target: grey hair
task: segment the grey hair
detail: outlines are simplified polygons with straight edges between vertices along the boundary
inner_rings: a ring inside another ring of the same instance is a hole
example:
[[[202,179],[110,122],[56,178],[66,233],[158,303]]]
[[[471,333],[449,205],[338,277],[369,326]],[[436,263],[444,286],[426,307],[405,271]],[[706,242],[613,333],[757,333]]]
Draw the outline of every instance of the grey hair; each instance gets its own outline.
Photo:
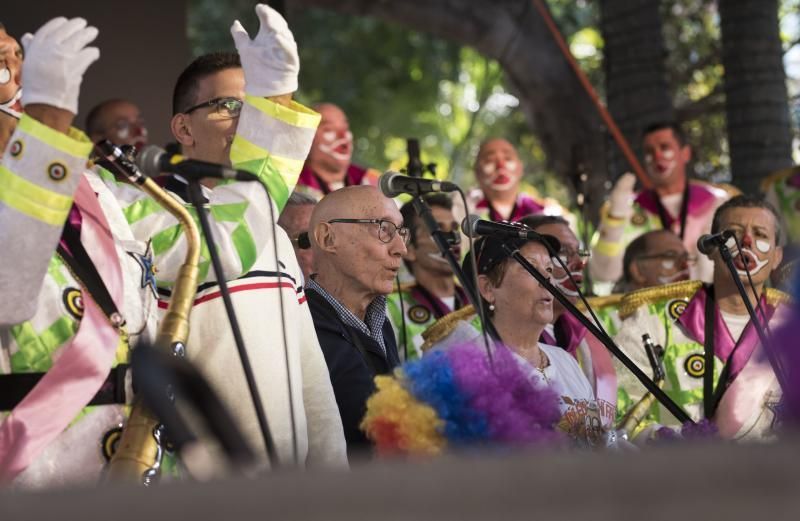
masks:
[[[316,205],[319,201],[310,195],[294,190],[287,201],[286,206],[293,206]]]

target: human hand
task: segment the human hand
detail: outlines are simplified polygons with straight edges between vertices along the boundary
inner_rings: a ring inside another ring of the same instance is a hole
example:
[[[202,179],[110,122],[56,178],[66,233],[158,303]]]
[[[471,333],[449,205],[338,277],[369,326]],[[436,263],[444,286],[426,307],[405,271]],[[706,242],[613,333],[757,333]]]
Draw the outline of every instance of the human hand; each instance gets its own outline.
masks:
[[[611,217],[623,219],[630,217],[632,210],[632,202],[634,195],[634,189],[636,182],[636,176],[628,171],[620,176],[614,186],[609,197],[609,213]]]
[[[275,10],[264,4],[258,4],[255,10],[260,22],[260,30],[252,41],[238,19],[232,24],[231,33],[240,56],[245,76],[246,84],[245,89],[248,94],[261,97],[272,97],[290,94],[298,89],[299,59],[296,43],[285,19]]]
[[[47,22],[33,35],[27,33],[20,39],[26,53],[22,68],[24,85],[22,97],[23,106],[34,104],[47,105],[68,111],[74,115],[78,113],[78,101],[83,75],[90,65],[99,58],[99,48],[86,46],[97,37],[98,29],[88,25],[84,18],[67,19],[60,16]]]

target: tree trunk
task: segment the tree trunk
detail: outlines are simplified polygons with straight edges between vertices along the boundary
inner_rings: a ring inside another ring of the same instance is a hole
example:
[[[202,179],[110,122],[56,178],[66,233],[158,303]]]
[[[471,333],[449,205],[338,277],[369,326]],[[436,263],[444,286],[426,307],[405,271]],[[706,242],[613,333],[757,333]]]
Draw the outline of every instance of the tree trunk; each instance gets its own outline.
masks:
[[[725,71],[726,114],[733,182],[747,194],[757,191],[761,179],[774,171],[791,165],[791,137],[787,95],[779,34],[777,0],[719,0],[722,37],[722,59]]]
[[[302,7],[318,7],[361,16],[370,16],[436,35],[463,45],[472,46],[485,56],[497,60],[504,69],[509,85],[520,101],[520,105],[546,152],[549,166],[566,180],[573,176],[574,155],[578,150],[591,175],[589,181],[589,193],[599,195],[588,200],[593,210],[602,202],[603,186],[606,176],[605,146],[600,117],[560,51],[531,0],[384,0],[377,2],[370,0],[291,0],[286,3],[290,10]]]
[[[602,0],[600,4],[601,30],[604,41],[604,62],[608,108],[623,134],[639,157],[641,157],[641,131],[650,124],[661,121],[672,121],[675,114],[666,76],[665,56],[666,52],[662,30],[662,21],[659,9],[660,0]],[[630,167],[617,147],[613,145],[609,152],[609,173],[615,177],[626,171],[630,171]]]

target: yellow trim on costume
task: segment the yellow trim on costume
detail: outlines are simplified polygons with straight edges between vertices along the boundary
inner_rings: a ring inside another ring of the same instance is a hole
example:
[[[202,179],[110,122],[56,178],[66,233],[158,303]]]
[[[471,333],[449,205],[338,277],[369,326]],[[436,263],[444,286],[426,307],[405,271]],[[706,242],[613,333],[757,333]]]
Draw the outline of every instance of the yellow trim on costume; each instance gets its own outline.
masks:
[[[610,211],[610,202],[606,201],[602,206],[600,210],[601,222],[611,227],[622,227],[627,224],[628,218],[620,218],[611,216]]]
[[[294,126],[316,130],[321,118],[320,114],[294,101],[291,101],[289,107],[274,102],[266,98],[246,95],[245,101],[264,113],[281,121]]]
[[[623,246],[621,242],[615,242],[599,239],[596,243],[594,247],[594,253],[605,256],[610,257],[615,257],[619,256],[623,254],[624,250]]]
[[[774,307],[781,305],[788,305],[792,303],[792,299],[791,296],[775,288],[766,288],[765,292],[766,300],[768,304]]]
[[[271,154],[265,149],[256,145],[240,135],[238,134],[234,136],[231,146],[230,156],[232,164],[235,165],[251,160],[265,158]]]
[[[587,297],[587,301],[592,308],[596,310],[608,307],[618,306],[621,302],[625,295],[621,293],[619,294],[614,294],[603,296]],[[578,300],[576,306],[580,311],[585,311],[585,306],[582,300]]]
[[[54,226],[62,226],[67,218],[73,199],[72,197],[53,192],[14,174],[14,173],[0,164],[0,184],[3,188],[0,192],[0,200],[8,206],[32,218]]]
[[[88,157],[93,147],[93,144],[84,133],[74,128],[70,128],[69,133],[65,134],[55,130],[27,115],[23,114],[19,124],[18,129],[36,138],[63,153],[79,159],[83,159]]]
[[[637,290],[629,293],[624,296],[619,307],[619,318],[623,320],[632,315],[640,306],[656,302],[679,298],[690,298],[701,288],[703,283],[700,281],[682,281],[674,283]]]
[[[474,315],[475,311],[473,305],[469,304],[440,318],[424,331],[421,335],[425,341],[421,347],[423,352],[428,350],[436,343],[451,333],[455,328],[458,322],[464,320],[468,320],[470,316]]]
[[[296,160],[272,154],[270,156],[270,160],[278,172],[280,172],[289,187],[292,188],[296,184],[303,166],[304,162],[303,160]]]

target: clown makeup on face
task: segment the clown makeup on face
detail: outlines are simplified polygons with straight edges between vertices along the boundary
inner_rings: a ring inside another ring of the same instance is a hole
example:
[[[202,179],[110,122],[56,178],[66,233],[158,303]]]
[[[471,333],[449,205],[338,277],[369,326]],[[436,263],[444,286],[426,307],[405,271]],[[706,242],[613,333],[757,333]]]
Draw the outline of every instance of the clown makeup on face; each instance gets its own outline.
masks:
[[[479,183],[484,192],[503,192],[517,189],[522,175],[522,164],[515,149],[508,141],[501,139],[493,139],[484,143],[479,152],[476,163],[476,176]]]
[[[21,99],[22,95],[21,76],[21,71],[23,54],[21,48],[15,39],[9,36],[4,29],[0,28],[0,111],[19,119],[22,111]]]
[[[330,156],[337,161],[350,161],[352,152],[352,134],[349,130],[341,134],[331,130],[323,132],[317,146],[322,153]]]
[[[720,216],[719,223],[720,229],[733,231],[742,249],[732,248],[733,263],[742,280],[746,280],[748,269],[753,280],[757,284],[765,282],[772,270],[778,266],[782,259],[782,248],[777,245],[777,224],[773,215],[768,209],[757,207],[735,207],[727,210]],[[715,262],[722,262],[720,255],[715,253]],[[720,266],[714,269],[726,269]]]
[[[643,145],[645,164],[648,176],[657,188],[666,188],[681,187],[685,179],[685,167],[691,157],[691,152],[689,147],[681,144],[674,132],[671,128],[662,128],[649,133],[644,136]]]
[[[336,105],[329,103],[323,103],[314,107],[321,114],[321,120],[314,137],[307,161],[312,170],[326,183],[333,189],[343,186],[346,174],[351,162],[353,149],[353,136],[349,128],[349,122],[344,112]]]

